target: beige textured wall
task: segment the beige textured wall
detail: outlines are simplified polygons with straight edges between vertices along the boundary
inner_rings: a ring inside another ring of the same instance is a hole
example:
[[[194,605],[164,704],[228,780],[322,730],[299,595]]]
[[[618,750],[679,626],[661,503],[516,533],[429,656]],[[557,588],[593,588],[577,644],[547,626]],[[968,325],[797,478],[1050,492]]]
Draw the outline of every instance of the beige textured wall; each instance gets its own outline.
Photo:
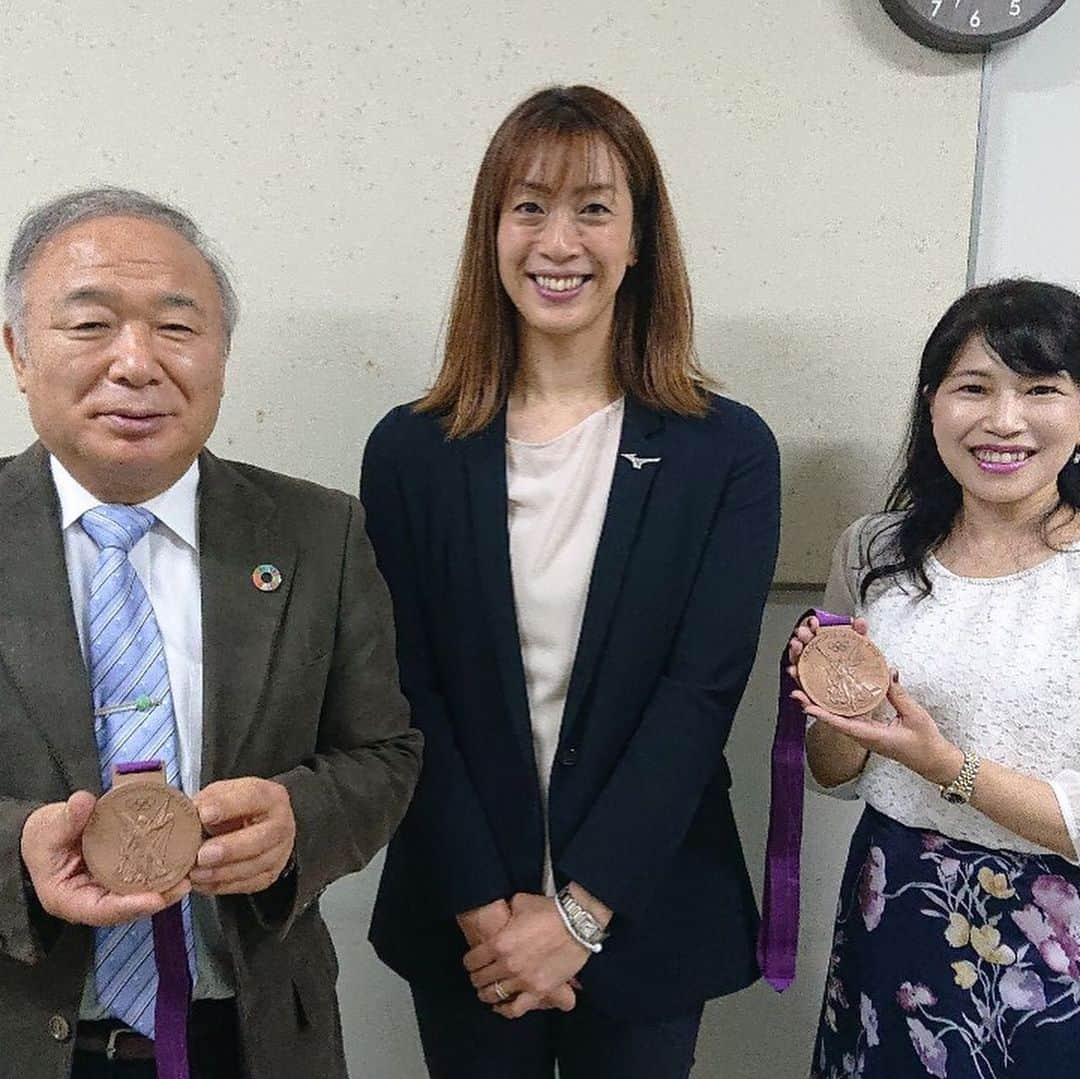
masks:
[[[215,450],[354,490],[363,439],[386,408],[421,392],[431,375],[475,168],[494,124],[527,91],[553,81],[592,81],[621,96],[645,121],[665,164],[690,258],[703,358],[734,394],[759,407],[780,435],[786,474],[783,581],[820,580],[835,536],[851,517],[877,504],[898,440],[918,348],[932,322],[964,284],[979,90],[978,60],[935,55],[904,39],[873,0],[614,2],[610,0],[551,0],[539,6],[512,2],[197,0],[187,2],[0,0],[0,242],[6,242],[27,205],[72,186],[103,180],[141,187],[187,206],[230,255],[244,303]],[[804,1079],[820,994],[838,874],[852,819],[849,807],[809,800],[802,972],[796,987],[780,999],[761,986],[708,1008],[695,1075],[705,1079]],[[342,956],[342,1001],[355,1076],[416,1079],[422,1074],[406,991],[373,957],[363,940],[376,878],[370,872],[335,885],[326,904]],[[762,653],[730,745],[738,817],[755,878],[761,879],[776,653],[794,617],[815,595],[776,596],[766,611]],[[32,436],[10,376],[0,375],[0,453],[20,450]]]
[[[624,98],[651,131],[667,170],[690,258],[703,359],[736,395],[759,407],[779,434],[786,463],[785,541],[780,580],[818,581],[835,535],[846,520],[877,502],[895,449],[917,348],[934,317],[963,286],[978,104],[978,61],[933,54],[902,37],[874,0],[802,0],[798,3],[615,3],[608,0],[551,0],[547,3],[319,0],[148,2],[16,0],[0,4],[0,234],[5,243],[27,205],[72,186],[103,180],[141,187],[187,206],[232,257],[244,306],[215,450],[354,490],[360,450],[370,427],[390,404],[418,395],[430,379],[475,168],[494,125],[520,96],[550,81],[592,81]],[[0,453],[20,449],[31,433],[7,378],[0,383]]]

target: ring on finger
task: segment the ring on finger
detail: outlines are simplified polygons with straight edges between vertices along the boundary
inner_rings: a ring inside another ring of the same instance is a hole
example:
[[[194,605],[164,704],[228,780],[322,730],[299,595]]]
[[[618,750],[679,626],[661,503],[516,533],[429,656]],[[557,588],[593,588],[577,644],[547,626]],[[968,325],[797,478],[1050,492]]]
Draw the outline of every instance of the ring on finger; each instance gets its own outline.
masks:
[[[500,1003],[503,1003],[511,999],[511,995],[503,986],[499,980],[497,980],[491,985]]]

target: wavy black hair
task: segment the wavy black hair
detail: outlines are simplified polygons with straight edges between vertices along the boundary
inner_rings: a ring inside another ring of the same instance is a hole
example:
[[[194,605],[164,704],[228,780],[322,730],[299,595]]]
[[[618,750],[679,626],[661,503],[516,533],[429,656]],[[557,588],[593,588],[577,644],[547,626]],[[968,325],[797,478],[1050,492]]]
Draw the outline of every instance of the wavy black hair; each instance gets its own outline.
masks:
[[[972,337],[978,338],[1010,368],[1023,376],[1065,373],[1080,386],[1080,296],[1065,287],[1029,279],[1006,279],[971,289],[951,305],[932,332],[923,351],[906,440],[903,471],[891,491],[885,509],[903,513],[901,518],[884,526],[868,543],[869,569],[859,588],[863,600],[875,580],[909,576],[924,595],[933,588],[925,570],[925,558],[949,536],[962,502],[962,489],[941,460],[933,435],[929,401],[947,375],[957,354]],[[1062,505],[1080,509],[1080,468],[1071,458],[1058,475],[1059,500],[1044,518],[1044,525]]]

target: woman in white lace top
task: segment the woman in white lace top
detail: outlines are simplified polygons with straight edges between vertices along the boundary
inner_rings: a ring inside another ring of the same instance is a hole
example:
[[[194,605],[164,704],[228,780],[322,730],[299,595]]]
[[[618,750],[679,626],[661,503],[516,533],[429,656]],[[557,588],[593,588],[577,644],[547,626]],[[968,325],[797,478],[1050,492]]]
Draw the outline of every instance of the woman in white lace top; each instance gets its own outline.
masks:
[[[870,716],[843,720],[801,699],[808,717],[807,754],[817,790],[866,800],[843,880],[812,1075],[875,1078],[926,1074],[953,1079],[1077,1075],[1080,1064],[1080,666],[1076,661],[1080,603],[1080,296],[1034,281],[1004,281],[971,291],[950,308],[927,342],[919,374],[903,473],[890,498],[888,512],[855,521],[837,543],[825,603],[873,639],[897,673],[887,703]],[[793,659],[818,628],[812,619],[792,639]]]

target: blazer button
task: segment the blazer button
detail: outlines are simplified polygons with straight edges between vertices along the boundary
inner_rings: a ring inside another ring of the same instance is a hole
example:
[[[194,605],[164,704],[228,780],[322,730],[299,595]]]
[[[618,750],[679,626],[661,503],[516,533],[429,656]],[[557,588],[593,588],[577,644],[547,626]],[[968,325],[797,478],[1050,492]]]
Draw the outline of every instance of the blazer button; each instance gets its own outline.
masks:
[[[567,767],[574,766],[577,762],[578,751],[576,746],[565,746],[560,752],[558,759],[560,764]]]
[[[48,1030],[51,1037],[58,1042],[66,1042],[71,1036],[71,1028],[70,1024],[66,1018],[59,1014],[54,1014],[48,1021]]]

